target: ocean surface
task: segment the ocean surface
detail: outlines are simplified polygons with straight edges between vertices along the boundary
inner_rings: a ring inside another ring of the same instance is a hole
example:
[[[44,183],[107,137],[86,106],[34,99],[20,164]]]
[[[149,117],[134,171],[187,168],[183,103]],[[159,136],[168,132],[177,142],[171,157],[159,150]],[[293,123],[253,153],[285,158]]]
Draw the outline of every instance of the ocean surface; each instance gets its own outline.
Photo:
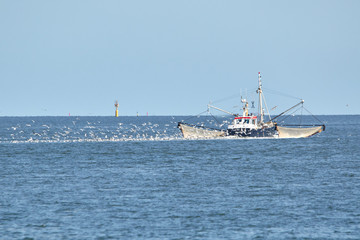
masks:
[[[324,132],[306,139],[231,139],[183,140],[176,123],[186,117],[19,117],[0,117],[0,239],[230,239],[360,239],[360,115],[350,116],[316,116],[327,125]]]

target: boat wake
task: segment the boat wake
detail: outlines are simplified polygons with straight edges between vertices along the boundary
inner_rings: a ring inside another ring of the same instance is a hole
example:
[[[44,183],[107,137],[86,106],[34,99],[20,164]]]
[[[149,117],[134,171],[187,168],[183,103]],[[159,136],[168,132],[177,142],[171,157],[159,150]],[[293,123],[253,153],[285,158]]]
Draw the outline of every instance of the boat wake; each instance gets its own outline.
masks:
[[[245,139],[234,136],[227,136],[223,137],[213,136],[201,138],[193,138],[184,139],[177,126],[177,121],[158,121],[154,122],[146,121],[134,123],[129,121],[119,122],[99,121],[84,121],[80,118],[75,121],[64,121],[48,122],[45,118],[44,121],[30,121],[20,122],[15,125],[8,125],[1,129],[0,136],[0,144],[19,143],[70,143],[93,142],[124,142],[147,141],[181,141],[204,140],[220,140]],[[213,123],[212,121],[203,120],[200,124]],[[246,138],[249,139],[261,139],[259,138]]]

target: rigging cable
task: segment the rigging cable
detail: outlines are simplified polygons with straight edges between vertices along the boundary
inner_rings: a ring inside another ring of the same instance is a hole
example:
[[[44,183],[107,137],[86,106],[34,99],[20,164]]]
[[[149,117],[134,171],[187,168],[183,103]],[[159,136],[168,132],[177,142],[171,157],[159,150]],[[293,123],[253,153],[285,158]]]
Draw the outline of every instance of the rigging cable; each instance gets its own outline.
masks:
[[[240,97],[239,96],[239,94],[236,94],[231,96],[225,97],[224,98],[214,101],[212,101],[212,104],[220,103],[221,102],[232,99]]]
[[[212,101],[212,104],[216,104],[222,102],[236,98],[238,98],[240,96],[241,98],[241,94],[239,95],[240,94],[235,94],[233,95],[219,99],[219,100]],[[248,90],[250,91],[251,92],[255,92],[257,88],[253,89]],[[247,94],[247,92],[249,91],[246,91],[246,96]]]
[[[191,116],[188,118],[187,118],[184,120],[182,121],[187,121],[188,120],[199,116],[209,111],[207,110],[205,111],[200,113],[196,115]]]
[[[268,109],[264,94],[262,94],[263,100],[265,104],[265,107],[267,111],[270,121],[271,121],[271,118],[270,113]]]
[[[215,120],[220,126],[221,124],[216,118],[216,117],[211,114],[211,112],[208,113],[215,119]]]
[[[308,110],[304,107],[303,107],[311,116],[324,125],[326,125],[314,115]]]
[[[281,121],[283,122],[289,117],[296,113],[296,112],[300,110],[300,108],[296,109],[291,113],[287,115],[284,116],[284,118],[280,118]]]
[[[272,90],[268,88],[263,87],[263,89],[267,90],[265,91],[271,94],[278,95],[291,98],[300,100],[302,99],[294,96],[291,96],[291,95],[280,92],[281,91]]]

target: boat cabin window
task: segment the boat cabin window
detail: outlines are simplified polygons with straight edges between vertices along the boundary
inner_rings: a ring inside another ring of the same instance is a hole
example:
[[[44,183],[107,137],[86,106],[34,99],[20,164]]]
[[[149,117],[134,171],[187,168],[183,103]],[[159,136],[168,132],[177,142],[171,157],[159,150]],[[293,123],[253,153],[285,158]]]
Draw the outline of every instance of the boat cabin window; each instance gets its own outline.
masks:
[[[242,119],[234,119],[233,124],[241,124],[242,123]]]
[[[242,118],[238,119],[234,119],[233,121],[233,124],[251,124],[256,125],[256,119],[249,119]]]

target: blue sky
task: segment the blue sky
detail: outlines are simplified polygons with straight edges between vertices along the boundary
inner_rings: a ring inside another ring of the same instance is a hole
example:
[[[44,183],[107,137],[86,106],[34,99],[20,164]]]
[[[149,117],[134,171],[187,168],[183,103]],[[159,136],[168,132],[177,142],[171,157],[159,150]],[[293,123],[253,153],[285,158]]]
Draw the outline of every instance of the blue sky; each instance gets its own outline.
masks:
[[[93,115],[114,116],[114,100],[119,100],[119,115],[146,115],[193,115],[205,110],[208,102],[242,93],[247,89],[249,99],[257,85],[257,72],[262,72],[263,87],[305,99],[306,108],[315,114],[360,114],[360,81],[358,76],[360,68],[360,1],[214,1],[209,0],[185,1],[141,1],[137,0],[129,1],[114,0],[98,1],[83,0],[73,1],[20,1],[0,0],[0,116],[40,116]],[[278,106],[275,111],[280,111],[297,103],[296,99],[271,94],[266,96],[269,107]],[[233,102],[225,103],[222,107],[232,110]]]

